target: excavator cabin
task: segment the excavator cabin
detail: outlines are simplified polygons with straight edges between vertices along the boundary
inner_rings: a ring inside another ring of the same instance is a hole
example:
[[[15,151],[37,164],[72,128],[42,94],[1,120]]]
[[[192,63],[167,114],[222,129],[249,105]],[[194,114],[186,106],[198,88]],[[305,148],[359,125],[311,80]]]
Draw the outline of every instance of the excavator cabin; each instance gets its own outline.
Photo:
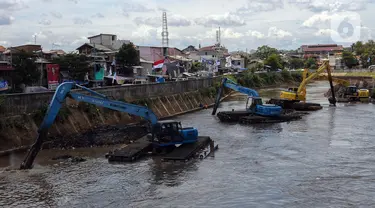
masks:
[[[152,128],[152,137],[153,141],[158,142],[162,144],[176,143],[177,144],[184,142],[182,143],[192,143],[197,141],[198,137],[198,132],[196,128],[190,127],[186,128],[182,128],[181,122],[176,121],[172,120],[165,120],[163,121],[158,121]],[[162,146],[164,145],[159,145]]]

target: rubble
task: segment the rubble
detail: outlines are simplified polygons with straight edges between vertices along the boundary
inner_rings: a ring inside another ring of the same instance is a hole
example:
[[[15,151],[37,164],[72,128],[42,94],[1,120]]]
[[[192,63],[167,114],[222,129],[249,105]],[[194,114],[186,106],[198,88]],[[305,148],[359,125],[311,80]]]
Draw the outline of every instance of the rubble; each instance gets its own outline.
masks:
[[[119,144],[128,143],[132,140],[134,140],[144,136],[147,134],[147,126],[139,124],[140,125],[116,126],[104,126],[90,130],[90,131],[81,134],[71,135],[73,136],[50,137],[43,146],[43,149],[66,149],[79,148],[100,146],[113,145]]]
[[[335,96],[337,98],[344,98],[346,90],[346,86],[341,84],[338,84],[334,86]],[[332,95],[331,89],[330,89],[323,95],[326,97],[331,97]]]

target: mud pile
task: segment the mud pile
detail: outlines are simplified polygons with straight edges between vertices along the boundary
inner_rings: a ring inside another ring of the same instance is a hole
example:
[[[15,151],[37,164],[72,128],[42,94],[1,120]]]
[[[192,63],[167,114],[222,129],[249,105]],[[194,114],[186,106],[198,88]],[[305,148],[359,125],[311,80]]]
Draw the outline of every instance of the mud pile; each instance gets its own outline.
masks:
[[[338,98],[343,98],[345,94],[346,90],[346,86],[345,86],[341,84],[338,84],[334,86],[335,97]],[[326,97],[331,97],[332,95],[331,89],[330,89],[323,95]]]
[[[147,125],[138,124],[140,125],[118,126],[105,126],[93,129],[89,131],[84,133],[71,136],[63,137],[50,137],[43,146],[44,149],[50,149],[54,148],[63,149],[77,148],[90,147],[112,145],[126,143],[144,136],[147,134]]]

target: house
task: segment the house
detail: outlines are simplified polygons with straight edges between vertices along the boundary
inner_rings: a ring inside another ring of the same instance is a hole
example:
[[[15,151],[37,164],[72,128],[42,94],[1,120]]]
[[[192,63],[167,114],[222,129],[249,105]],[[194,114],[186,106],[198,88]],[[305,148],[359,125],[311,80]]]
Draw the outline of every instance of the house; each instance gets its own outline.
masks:
[[[58,57],[63,56],[66,54],[63,50],[51,50],[49,51],[43,51],[42,54],[43,58],[48,59],[46,60],[51,60]]]
[[[200,51],[193,46],[191,45],[186,48],[181,51],[186,54],[186,53],[191,52],[196,52]]]
[[[153,62],[164,59],[165,58],[163,52],[163,47],[142,46],[141,46],[137,46],[138,49],[141,57],[148,61],[152,61]],[[168,55],[171,56],[184,56],[183,52],[180,50],[176,48],[168,48]]]
[[[94,36],[88,37],[89,43],[86,43],[77,48],[76,50],[78,50],[80,55],[81,54],[88,55],[103,56],[108,62],[112,62],[116,52],[120,49],[123,44],[131,44],[130,40],[118,40],[116,35],[110,34],[100,34]]]
[[[199,49],[198,56],[201,58],[202,62],[214,63],[218,64],[218,68],[224,68],[226,63],[226,58],[224,57],[228,56],[228,49],[222,46],[220,46],[217,44],[215,45],[203,47]],[[208,68],[211,68],[209,65]]]
[[[110,34],[101,34],[89,37],[88,37],[90,45],[91,44],[92,44],[104,46],[112,50],[119,50],[123,44],[130,44],[130,40],[118,40],[116,35]]]

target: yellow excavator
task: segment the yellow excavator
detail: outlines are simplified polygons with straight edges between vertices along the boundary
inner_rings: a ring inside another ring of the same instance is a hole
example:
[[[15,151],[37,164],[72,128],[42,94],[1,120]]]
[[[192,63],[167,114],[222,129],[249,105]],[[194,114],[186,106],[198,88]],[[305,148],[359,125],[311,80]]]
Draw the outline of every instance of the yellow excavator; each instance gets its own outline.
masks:
[[[321,66],[315,72],[308,76],[309,69],[305,69],[303,73],[303,80],[298,88],[289,88],[288,91],[282,91],[280,94],[280,99],[292,101],[301,101],[306,102],[306,86],[308,82],[314,79],[328,79],[330,83],[331,87],[331,93],[333,90],[333,82],[341,84],[346,87],[345,92],[339,97],[338,101],[344,102],[355,101],[364,101],[364,99],[369,99],[369,94],[370,94],[368,89],[359,89],[355,86],[351,86],[349,81],[337,78],[333,78],[331,74],[331,69],[328,61],[326,59]],[[334,95],[333,93],[330,99],[331,104],[335,104],[336,100],[335,98],[333,101]],[[328,76],[320,74],[326,70]]]
[[[329,82],[330,80],[331,91],[333,91],[332,97],[329,101],[331,105],[336,105],[336,101],[334,92],[334,88],[332,83],[332,79],[331,72],[329,66],[329,61],[324,61],[317,71],[308,76],[310,70],[305,69],[303,73],[303,79],[301,83],[298,88],[290,88],[286,91],[282,91],[279,98],[272,98],[266,103],[271,104],[275,104],[280,106],[284,109],[291,109],[299,111],[314,111],[319,110],[323,108],[319,103],[314,103],[306,102],[306,86],[309,81],[317,77],[322,72],[327,69],[328,73]]]
[[[322,65],[313,73],[308,76],[309,69],[305,69],[303,73],[303,79],[298,88],[289,88],[288,91],[281,91],[280,95],[280,99],[283,99],[293,101],[301,101],[305,102],[306,100],[306,86],[309,82],[310,81],[319,77],[317,76],[326,70],[327,70],[328,78],[329,81],[331,86],[331,89],[333,89],[333,80],[331,74],[331,70],[328,61],[323,61]]]

